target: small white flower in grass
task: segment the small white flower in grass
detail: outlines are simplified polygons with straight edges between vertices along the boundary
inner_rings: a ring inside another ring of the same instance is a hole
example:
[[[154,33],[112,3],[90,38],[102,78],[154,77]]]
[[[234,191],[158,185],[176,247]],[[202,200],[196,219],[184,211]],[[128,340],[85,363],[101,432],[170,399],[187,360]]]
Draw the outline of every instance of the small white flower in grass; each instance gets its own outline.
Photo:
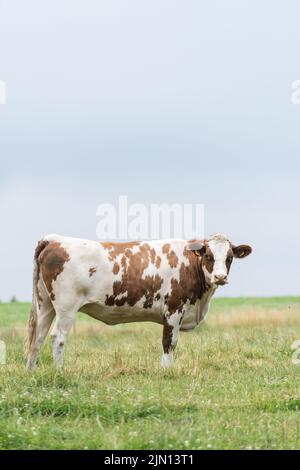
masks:
[[[297,340],[292,343],[291,348],[294,352],[292,356],[292,363],[295,365],[299,365],[300,363],[300,340]]]

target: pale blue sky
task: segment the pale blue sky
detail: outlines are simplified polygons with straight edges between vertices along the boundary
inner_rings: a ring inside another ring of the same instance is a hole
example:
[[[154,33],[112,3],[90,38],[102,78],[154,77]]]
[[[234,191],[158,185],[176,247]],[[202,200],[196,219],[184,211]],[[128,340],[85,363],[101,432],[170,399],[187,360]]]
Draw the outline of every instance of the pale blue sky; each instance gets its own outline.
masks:
[[[235,264],[229,286],[219,291],[224,295],[299,295],[300,283],[299,219],[300,121],[300,106],[291,105],[291,83],[300,77],[300,5],[298,1],[221,0],[208,2],[197,0],[106,0],[47,0],[2,0],[0,4],[0,78],[7,84],[7,104],[0,107],[0,205],[1,227],[0,262],[0,299],[8,299],[14,294],[22,300],[31,297],[32,255],[37,240],[49,232],[91,238],[96,238],[96,206],[102,202],[116,202],[119,195],[128,195],[129,201],[142,203],[185,202],[204,203],[206,208],[205,233],[226,232],[235,243],[248,242],[255,248],[252,256]]]

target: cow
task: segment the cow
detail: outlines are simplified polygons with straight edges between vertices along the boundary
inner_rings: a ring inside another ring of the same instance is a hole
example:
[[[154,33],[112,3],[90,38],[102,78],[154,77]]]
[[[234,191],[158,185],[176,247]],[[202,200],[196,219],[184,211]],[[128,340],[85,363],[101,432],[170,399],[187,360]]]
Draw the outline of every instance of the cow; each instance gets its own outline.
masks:
[[[109,325],[124,323],[149,321],[163,325],[163,344],[162,367],[171,367],[173,363],[173,353],[177,344],[179,332],[192,330],[204,320],[208,312],[211,299],[218,287],[228,283],[228,275],[234,258],[243,259],[253,251],[249,245],[234,246],[225,235],[216,234],[205,240],[177,240],[133,241],[121,243],[92,241],[49,234],[38,243],[34,256],[33,297],[28,327],[28,347],[27,366],[30,371],[35,367],[39,351],[55,317],[55,322],[51,334],[53,342],[53,356],[55,367],[63,366],[63,351],[69,333],[75,322],[77,311],[82,312]]]

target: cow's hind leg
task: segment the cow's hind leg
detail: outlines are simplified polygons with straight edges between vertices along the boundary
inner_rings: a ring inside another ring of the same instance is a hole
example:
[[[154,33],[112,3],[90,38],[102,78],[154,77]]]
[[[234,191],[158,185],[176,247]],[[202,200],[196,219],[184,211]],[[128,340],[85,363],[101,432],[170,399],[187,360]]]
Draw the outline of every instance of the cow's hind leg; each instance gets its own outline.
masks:
[[[163,368],[173,367],[174,362],[173,353],[177,345],[179,332],[181,323],[183,318],[183,313],[179,312],[175,312],[174,314],[164,317],[163,338],[163,354],[161,363]]]
[[[35,339],[31,348],[28,354],[27,363],[27,367],[30,371],[36,366],[37,358],[40,350],[43,344],[52,323],[55,313],[53,306],[49,298],[45,297],[37,308],[37,323],[36,328]]]
[[[75,308],[71,310],[60,310],[56,309],[56,321],[51,335],[53,343],[53,358],[55,367],[60,368],[63,366],[63,358],[64,350],[67,338],[75,322],[76,316],[78,310],[79,309]]]

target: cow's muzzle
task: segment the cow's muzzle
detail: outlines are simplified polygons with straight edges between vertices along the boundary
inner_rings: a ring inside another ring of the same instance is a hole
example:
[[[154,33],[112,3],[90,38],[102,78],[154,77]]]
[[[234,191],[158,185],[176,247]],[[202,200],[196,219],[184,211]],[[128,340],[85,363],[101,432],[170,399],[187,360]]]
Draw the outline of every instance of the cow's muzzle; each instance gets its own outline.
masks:
[[[224,286],[222,285],[228,284],[228,282],[227,275],[215,275],[214,278],[214,283],[219,286]]]

